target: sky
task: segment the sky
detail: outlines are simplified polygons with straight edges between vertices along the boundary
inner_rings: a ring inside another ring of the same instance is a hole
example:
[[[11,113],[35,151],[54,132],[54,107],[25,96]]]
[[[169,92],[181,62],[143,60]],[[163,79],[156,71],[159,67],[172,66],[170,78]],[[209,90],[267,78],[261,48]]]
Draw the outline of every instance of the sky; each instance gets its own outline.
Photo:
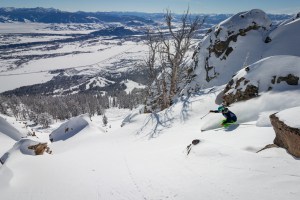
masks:
[[[35,7],[56,8],[65,11],[89,11],[93,12],[98,11],[131,11],[155,13],[160,13],[168,9],[175,13],[182,13],[189,8],[192,13],[231,13],[231,14],[256,8],[261,9],[267,13],[290,14],[295,14],[300,12],[300,0],[0,0],[0,7],[32,8]]]

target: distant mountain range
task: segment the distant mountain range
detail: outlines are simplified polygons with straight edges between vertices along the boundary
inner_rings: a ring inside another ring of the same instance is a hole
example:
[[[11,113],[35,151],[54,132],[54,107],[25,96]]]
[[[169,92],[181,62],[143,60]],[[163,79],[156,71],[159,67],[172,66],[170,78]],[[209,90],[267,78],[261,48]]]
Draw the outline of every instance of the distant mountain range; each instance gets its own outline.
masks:
[[[136,25],[152,24],[163,19],[164,13],[150,13],[128,12],[84,12],[80,11],[76,12],[67,12],[52,8],[43,8],[39,7],[35,8],[19,8],[7,7],[5,8],[0,8],[0,23],[23,22],[51,23],[106,23],[119,22],[124,24],[133,25],[138,26]],[[207,16],[206,21],[207,24],[216,24],[226,19],[233,14],[200,14],[200,16]],[[278,21],[290,18],[290,15],[281,14],[277,15],[273,14],[268,14],[269,18],[273,21]],[[180,16],[179,14],[174,16]]]
[[[69,12],[61,11],[57,9],[49,8],[42,8],[39,7],[35,8],[0,8],[0,22],[28,22],[51,23],[82,23],[117,22],[132,22],[137,21],[135,22],[149,23],[153,23],[152,19],[147,19],[143,17],[133,15],[129,13],[103,12],[80,12],[82,11],[76,12]]]

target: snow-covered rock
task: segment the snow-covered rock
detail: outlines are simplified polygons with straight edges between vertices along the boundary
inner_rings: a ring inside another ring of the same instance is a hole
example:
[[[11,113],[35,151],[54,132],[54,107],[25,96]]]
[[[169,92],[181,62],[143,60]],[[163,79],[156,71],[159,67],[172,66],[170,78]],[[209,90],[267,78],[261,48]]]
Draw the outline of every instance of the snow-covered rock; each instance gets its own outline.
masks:
[[[47,143],[39,143],[34,145],[28,146],[28,149],[33,150],[36,156],[37,155],[43,155],[46,150],[47,153],[51,153],[50,149],[49,148]]]
[[[1,164],[3,164],[9,159],[11,155],[17,152],[18,152],[25,155],[42,155],[46,150],[49,154],[50,152],[50,150],[47,144],[48,143],[42,143],[35,138],[23,138],[14,144],[12,148],[2,155],[1,154],[0,160]]]
[[[295,116],[299,116],[300,114],[300,107],[293,107],[295,108],[290,108],[282,111],[276,114],[271,115],[270,118],[274,129],[276,134],[276,136],[274,140],[274,144],[275,144],[286,149],[291,154],[297,157],[300,157],[300,122],[295,119]]]
[[[266,92],[272,90],[281,91],[297,89],[300,89],[299,81],[300,73],[300,57],[292,56],[273,56],[261,60],[239,71],[229,82],[226,87],[224,91],[224,100],[229,104],[239,101],[243,100],[247,100],[257,96],[263,92]]]
[[[21,152],[22,153],[26,155],[41,155],[44,151],[46,149],[47,145],[47,143],[42,143],[45,145],[41,145],[44,147],[42,148],[41,147],[40,143],[41,144],[37,139],[35,140],[27,138],[19,141],[15,144],[13,148],[16,150],[17,149],[19,149]],[[39,147],[38,149],[36,148]]]
[[[88,126],[88,123],[84,117],[80,116],[79,117],[75,117],[64,123],[57,129],[55,130],[49,135],[50,141],[55,142],[61,140],[66,140],[72,137],[77,134],[87,126]]]
[[[299,38],[300,26],[300,18],[296,16],[276,26],[272,26],[272,23],[264,12],[260,10],[251,10],[251,11],[239,13],[215,26],[199,44],[198,50],[194,54],[193,59],[195,64],[192,72],[188,75],[191,77],[191,81],[187,83],[182,93],[190,93],[201,88],[208,88],[217,85],[222,85],[228,83],[232,77],[236,74],[236,72],[249,65],[268,57],[280,55],[285,55],[300,56],[300,42]],[[276,57],[279,59],[282,57]]]
[[[287,109],[280,112],[276,114],[276,115],[280,121],[284,122],[287,126],[294,128],[296,128],[300,129],[300,122],[299,120],[295,120],[294,116],[300,116],[300,107],[292,107],[294,108]]]

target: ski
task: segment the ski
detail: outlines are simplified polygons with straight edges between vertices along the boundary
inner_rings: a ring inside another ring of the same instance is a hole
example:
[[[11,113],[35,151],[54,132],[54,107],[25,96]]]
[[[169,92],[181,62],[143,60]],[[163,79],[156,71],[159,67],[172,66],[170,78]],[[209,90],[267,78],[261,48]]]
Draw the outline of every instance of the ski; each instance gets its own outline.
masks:
[[[187,153],[188,156],[192,148],[192,144],[190,144],[186,147]]]
[[[228,126],[226,127],[221,127],[209,129],[204,130],[206,129],[201,129],[201,133],[202,132],[213,130],[215,131],[222,130],[228,130],[233,127],[237,128],[242,125],[249,126],[255,126],[255,124],[241,123],[233,123]]]

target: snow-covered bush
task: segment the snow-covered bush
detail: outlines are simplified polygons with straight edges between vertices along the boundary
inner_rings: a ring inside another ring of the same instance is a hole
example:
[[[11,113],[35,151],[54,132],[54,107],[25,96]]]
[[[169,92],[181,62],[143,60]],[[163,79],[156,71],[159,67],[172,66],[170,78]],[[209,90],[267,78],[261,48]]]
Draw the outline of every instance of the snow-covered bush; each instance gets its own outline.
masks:
[[[52,120],[53,120],[51,115],[47,113],[41,113],[40,115],[39,113],[37,120],[38,124],[42,125],[44,129],[45,128],[48,128],[49,126],[52,122]]]

